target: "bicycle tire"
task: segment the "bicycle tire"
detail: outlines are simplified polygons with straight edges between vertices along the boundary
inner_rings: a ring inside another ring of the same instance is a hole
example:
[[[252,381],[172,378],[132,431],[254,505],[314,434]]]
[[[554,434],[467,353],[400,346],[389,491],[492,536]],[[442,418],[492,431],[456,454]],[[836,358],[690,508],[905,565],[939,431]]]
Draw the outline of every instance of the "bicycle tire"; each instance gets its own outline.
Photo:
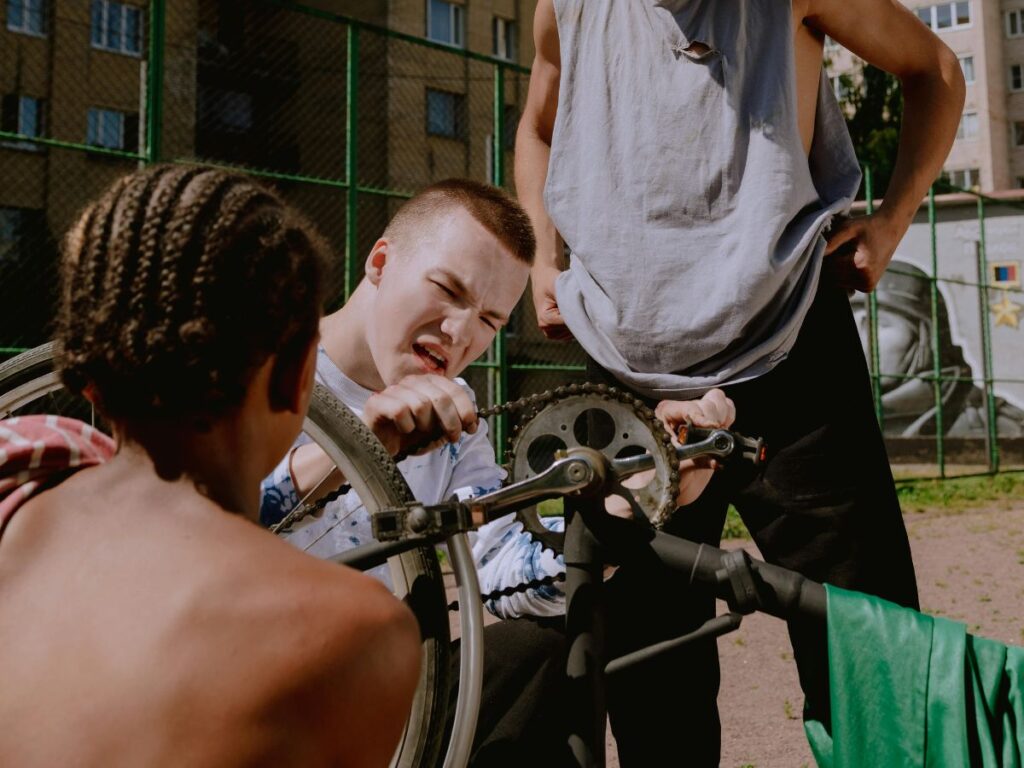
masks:
[[[448,706],[451,671],[450,638],[444,582],[436,552],[430,547],[405,553],[388,561],[396,594],[406,600],[417,615],[422,631],[422,670],[410,716],[392,763],[393,768],[415,768],[437,764],[443,743]],[[337,463],[370,512],[384,506],[397,506],[413,498],[408,485],[384,448],[364,424],[325,388],[319,385],[314,390],[305,427]],[[0,364],[0,419],[8,418],[14,411],[63,388],[55,369],[52,342],[29,350]]]

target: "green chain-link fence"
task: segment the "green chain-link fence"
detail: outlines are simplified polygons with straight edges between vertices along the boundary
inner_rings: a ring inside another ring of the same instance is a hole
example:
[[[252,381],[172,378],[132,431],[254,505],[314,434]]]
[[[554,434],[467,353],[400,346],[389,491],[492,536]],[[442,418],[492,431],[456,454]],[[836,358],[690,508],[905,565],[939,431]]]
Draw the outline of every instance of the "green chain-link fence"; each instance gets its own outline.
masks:
[[[0,29],[0,90],[3,94],[0,131],[0,355],[9,356],[48,339],[56,282],[56,243],[79,209],[124,171],[153,162],[197,163],[240,168],[271,183],[316,221],[338,254],[331,278],[336,307],[361,279],[363,258],[399,204],[424,185],[449,176],[468,176],[511,188],[512,139],[526,98],[529,70],[509,59],[476,53],[502,34],[505,53],[514,57],[516,20],[466,26],[465,15],[429,21],[464,49],[295,3],[194,0],[187,2],[5,0],[4,28]],[[994,390],[1024,384],[1024,377],[1000,376],[990,323],[989,293],[1021,298],[1011,279],[992,287],[984,237],[987,206],[1007,204],[975,195],[979,243],[974,280],[941,271],[934,196],[929,197],[933,246],[930,269],[904,268],[904,280],[924,287],[885,289],[871,296],[863,313],[877,408],[892,445],[912,445],[910,460],[937,466],[939,475],[962,463],[994,472],[1001,467],[1001,448],[1016,452],[1014,414]],[[584,355],[577,346],[551,343],[540,337],[527,299],[484,359],[467,374],[483,406],[582,379]],[[944,345],[950,345],[940,284],[973,287],[981,331],[972,365],[944,366]],[[931,365],[887,370],[885,323],[901,308],[879,300],[891,295],[925,297],[926,309],[903,312],[927,324],[928,346],[914,354]],[[921,382],[931,395],[931,417],[892,411],[892,393],[905,381]],[[971,400],[974,423],[965,438],[947,435],[961,401]],[[951,402],[945,390],[960,383],[973,389]],[[425,0],[427,15],[449,5]],[[499,441],[508,429],[500,420],[495,426]]]

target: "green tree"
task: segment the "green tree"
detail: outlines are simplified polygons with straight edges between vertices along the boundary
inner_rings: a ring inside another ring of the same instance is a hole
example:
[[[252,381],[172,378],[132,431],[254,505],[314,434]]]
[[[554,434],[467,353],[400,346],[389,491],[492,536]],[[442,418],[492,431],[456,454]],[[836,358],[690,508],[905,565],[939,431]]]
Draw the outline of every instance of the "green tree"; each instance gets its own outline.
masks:
[[[873,194],[876,198],[884,196],[894,168],[899,137],[903,105],[903,100],[899,81],[891,75],[867,63],[862,63],[859,69],[852,74],[840,76],[840,82],[844,92],[840,100],[856,153],[862,165],[871,168],[873,183]],[[864,199],[865,191],[863,182],[857,198]]]

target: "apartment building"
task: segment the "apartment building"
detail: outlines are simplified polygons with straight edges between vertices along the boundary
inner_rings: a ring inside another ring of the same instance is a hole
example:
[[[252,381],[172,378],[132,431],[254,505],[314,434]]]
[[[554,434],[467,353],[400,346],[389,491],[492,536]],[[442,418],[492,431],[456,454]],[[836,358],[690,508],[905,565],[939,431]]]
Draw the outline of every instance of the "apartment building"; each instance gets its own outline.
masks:
[[[944,166],[946,176],[954,185],[991,192],[1024,187],[1024,3],[1019,0],[956,0],[952,2],[924,3],[919,0],[902,1],[957,54],[967,85],[966,102],[954,145]],[[851,74],[854,82],[862,62],[833,41],[826,41],[826,66],[838,96],[842,99],[848,81],[839,76]]]
[[[330,182],[345,179],[350,163],[362,189],[358,202],[358,249],[367,248],[402,198],[380,194],[388,190],[408,193],[448,175],[492,179],[497,165],[493,153],[495,66],[459,55],[467,50],[512,63],[531,61],[534,0],[312,0],[299,4],[213,0],[165,1],[165,35],[150,51],[150,3],[145,0],[3,0],[0,10],[0,295],[2,310],[0,348],[22,346],[45,338],[54,285],[55,243],[82,205],[140,160],[82,150],[84,146],[166,161],[209,161],[261,170],[320,224],[340,252],[346,241],[346,191]],[[354,125],[358,135],[354,153],[345,152],[348,125],[347,26],[340,17],[354,17],[375,27],[360,30]],[[157,56],[163,67],[159,154],[147,156],[147,66]],[[526,91],[526,77],[508,70],[504,83],[505,165],[510,180],[512,139]],[[433,41],[432,47],[386,35],[379,28]]]
[[[44,0],[5,0],[0,13],[0,253],[0,347],[21,346],[46,338],[55,286],[56,242],[77,211],[115,178],[134,165],[131,161],[73,149],[68,145],[88,145],[107,150],[137,153],[144,144],[145,37],[147,5],[143,0],[93,0],[48,2]],[[190,44],[195,32],[194,3],[181,3],[167,24],[166,43],[171,50]],[[167,88],[166,109],[168,128],[194,120],[194,99],[186,89]],[[173,76],[175,84],[191,75],[179,65]],[[42,137],[54,143],[40,144],[30,140]],[[186,147],[171,147],[173,152],[188,151]]]

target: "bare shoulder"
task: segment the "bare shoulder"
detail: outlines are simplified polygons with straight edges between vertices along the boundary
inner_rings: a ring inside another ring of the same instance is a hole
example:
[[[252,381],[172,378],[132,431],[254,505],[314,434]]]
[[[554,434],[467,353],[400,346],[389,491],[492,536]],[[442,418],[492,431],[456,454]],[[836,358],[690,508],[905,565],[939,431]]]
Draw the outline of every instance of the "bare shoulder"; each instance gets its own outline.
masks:
[[[215,613],[235,619],[230,634],[246,648],[245,659],[238,658],[239,670],[261,669],[260,693],[278,722],[292,723],[306,735],[314,754],[333,757],[326,762],[354,766],[385,765],[396,744],[409,709],[419,673],[420,657],[419,628],[411,611],[378,581],[348,567],[320,561],[252,525],[246,535],[234,537],[241,557],[256,567],[243,567],[237,575],[224,575]]]
[[[556,15],[553,0],[538,0],[535,11],[533,30],[537,61],[558,67],[560,58],[558,29]]]

